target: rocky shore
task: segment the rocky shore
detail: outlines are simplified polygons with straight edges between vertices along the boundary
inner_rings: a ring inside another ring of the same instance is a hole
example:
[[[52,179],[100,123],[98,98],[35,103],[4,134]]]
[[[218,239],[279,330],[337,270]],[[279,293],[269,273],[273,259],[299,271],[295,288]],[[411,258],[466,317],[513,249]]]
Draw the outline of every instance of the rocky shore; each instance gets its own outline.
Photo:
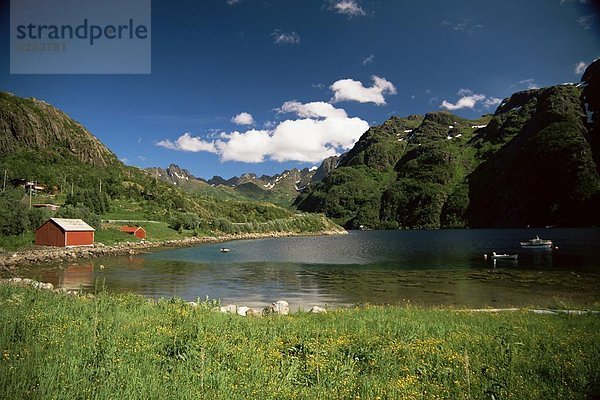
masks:
[[[229,314],[233,314],[247,317],[252,316],[289,315],[290,311],[289,303],[284,300],[278,300],[261,309],[254,309],[250,307],[233,304],[229,304],[225,306],[216,306],[211,309],[214,311]],[[92,293],[86,293],[76,290],[69,290],[62,288],[55,288],[53,284],[34,280],[29,278],[13,277],[14,278],[0,279],[0,285],[5,285],[21,287],[25,288],[29,287],[40,290],[45,290],[77,297],[82,296],[89,299],[97,297]],[[309,311],[309,313],[317,314],[328,312],[325,308],[314,306]],[[197,307],[201,305],[197,302],[189,301],[187,304],[192,307]],[[148,299],[153,302],[157,300]]]
[[[187,247],[201,244],[214,243],[236,240],[281,237],[323,235],[335,235],[348,233],[344,231],[322,231],[315,233],[279,232],[232,234],[217,236],[193,237],[161,241],[134,241],[122,242],[108,247],[101,243],[97,243],[91,246],[70,247],[64,248],[38,246],[31,249],[21,251],[0,253],[0,271],[11,272],[17,267],[21,266],[59,262],[110,256],[134,255],[143,253],[147,250],[165,247]]]

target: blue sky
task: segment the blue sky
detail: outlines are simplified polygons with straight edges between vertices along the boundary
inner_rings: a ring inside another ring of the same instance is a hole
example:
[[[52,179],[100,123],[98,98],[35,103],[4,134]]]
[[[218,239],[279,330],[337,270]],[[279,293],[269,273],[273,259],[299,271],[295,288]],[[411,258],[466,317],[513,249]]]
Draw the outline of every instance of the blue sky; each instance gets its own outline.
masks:
[[[416,2],[351,0],[183,0],[152,2],[152,74],[140,75],[11,75],[9,71],[9,8],[2,5],[1,28],[0,89],[20,96],[42,98],[78,120],[128,164],[145,167],[175,163],[201,177],[238,175],[246,171],[272,175],[288,168],[318,165],[321,158],[348,149],[368,126],[381,123],[392,115],[420,114],[445,108],[469,119],[493,112],[501,99],[523,89],[579,81],[583,66],[600,56],[600,22],[591,0],[420,1]]]

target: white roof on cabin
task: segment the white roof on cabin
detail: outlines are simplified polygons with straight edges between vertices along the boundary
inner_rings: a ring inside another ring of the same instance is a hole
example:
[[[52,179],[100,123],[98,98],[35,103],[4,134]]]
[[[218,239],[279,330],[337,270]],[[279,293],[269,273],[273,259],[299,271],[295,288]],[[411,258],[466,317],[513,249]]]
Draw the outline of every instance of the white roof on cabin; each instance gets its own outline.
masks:
[[[65,231],[95,231],[95,229],[93,228],[84,221],[80,219],[53,218],[49,219]]]

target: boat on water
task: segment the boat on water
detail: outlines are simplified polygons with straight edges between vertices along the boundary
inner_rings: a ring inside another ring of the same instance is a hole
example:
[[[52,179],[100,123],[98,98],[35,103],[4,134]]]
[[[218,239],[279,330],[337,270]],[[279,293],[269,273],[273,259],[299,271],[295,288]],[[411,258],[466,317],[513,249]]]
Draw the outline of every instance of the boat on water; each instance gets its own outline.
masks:
[[[226,248],[222,248],[221,247],[220,252],[225,253],[231,252],[230,251],[230,249]]]
[[[536,237],[532,239],[524,241],[521,241],[520,244],[522,248],[552,248],[553,244],[554,243],[550,240],[538,238],[540,237],[536,235]]]
[[[518,258],[518,254],[498,254],[495,252],[493,252],[492,255],[492,259],[495,260],[517,260]]]

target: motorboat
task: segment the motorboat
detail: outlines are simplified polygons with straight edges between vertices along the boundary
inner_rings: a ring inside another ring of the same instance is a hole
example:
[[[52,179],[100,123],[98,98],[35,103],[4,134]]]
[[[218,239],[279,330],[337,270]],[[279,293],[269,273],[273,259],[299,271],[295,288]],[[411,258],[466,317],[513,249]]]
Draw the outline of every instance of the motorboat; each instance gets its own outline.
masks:
[[[231,252],[230,251],[230,249],[228,248],[220,248],[220,252],[225,253]]]
[[[524,241],[521,241],[520,244],[522,248],[552,248],[553,244],[554,243],[550,240],[542,239],[537,236],[536,234],[536,237],[532,239]]]
[[[492,259],[495,260],[517,260],[518,258],[518,254],[498,254],[495,252],[493,252],[492,255]]]

